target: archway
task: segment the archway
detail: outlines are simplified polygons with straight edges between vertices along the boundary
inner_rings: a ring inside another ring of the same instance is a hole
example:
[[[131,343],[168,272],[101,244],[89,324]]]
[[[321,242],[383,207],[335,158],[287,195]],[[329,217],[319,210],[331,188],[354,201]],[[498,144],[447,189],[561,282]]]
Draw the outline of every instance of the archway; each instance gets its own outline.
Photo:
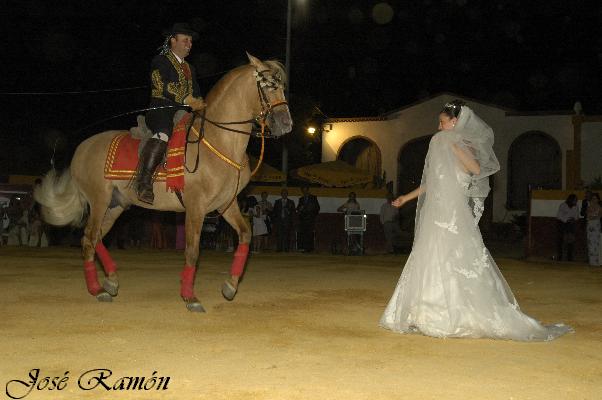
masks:
[[[540,131],[530,131],[522,134],[514,140],[509,150],[508,159],[507,204],[508,209],[528,210],[529,196],[530,190],[534,188],[553,189],[562,189],[562,156],[559,144],[552,136]]]
[[[432,135],[428,135],[411,140],[404,145],[399,152],[398,159],[397,184],[397,195],[406,193],[414,189],[420,185],[425,160],[429,145]]]
[[[379,148],[371,139],[364,137],[353,137],[349,139],[341,146],[337,156],[337,159],[344,161],[357,168],[368,171],[375,177],[380,178],[382,173],[381,170],[381,153]]]

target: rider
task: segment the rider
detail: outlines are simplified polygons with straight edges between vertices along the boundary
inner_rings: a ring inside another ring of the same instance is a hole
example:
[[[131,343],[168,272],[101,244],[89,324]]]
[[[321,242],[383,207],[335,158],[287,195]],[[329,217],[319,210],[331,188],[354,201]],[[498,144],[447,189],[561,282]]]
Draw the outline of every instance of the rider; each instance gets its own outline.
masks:
[[[187,105],[194,111],[201,110],[207,106],[201,96],[194,69],[184,58],[189,55],[192,46],[192,42],[198,38],[198,34],[191,29],[187,23],[175,23],[171,29],[163,32],[165,39],[160,54],[154,57],[151,64],[151,81],[152,89],[150,107],[178,106]],[[174,124],[173,117],[179,108],[166,108],[148,111],[146,115],[146,123],[154,135],[146,143],[141,153],[135,187],[140,201],[150,204],[154,201],[152,178],[157,165],[163,160],[169,138],[171,136]]]

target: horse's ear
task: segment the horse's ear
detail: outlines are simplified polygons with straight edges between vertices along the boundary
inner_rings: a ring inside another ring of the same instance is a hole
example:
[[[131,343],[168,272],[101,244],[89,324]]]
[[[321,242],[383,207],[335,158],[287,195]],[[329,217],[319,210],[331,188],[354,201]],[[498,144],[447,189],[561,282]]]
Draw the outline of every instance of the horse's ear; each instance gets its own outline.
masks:
[[[259,68],[262,66],[262,62],[257,58],[247,52],[246,53],[249,59],[251,65],[256,66],[254,67]]]

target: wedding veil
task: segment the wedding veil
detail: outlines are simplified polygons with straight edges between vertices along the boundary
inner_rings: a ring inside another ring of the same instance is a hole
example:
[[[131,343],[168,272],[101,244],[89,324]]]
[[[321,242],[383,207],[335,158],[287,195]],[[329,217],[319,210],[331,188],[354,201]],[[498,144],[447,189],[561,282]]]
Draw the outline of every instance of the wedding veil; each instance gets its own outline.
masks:
[[[467,106],[462,106],[457,122],[452,131],[459,135],[462,144],[468,148],[480,165],[480,173],[472,176],[470,185],[468,189],[468,195],[471,197],[486,198],[490,190],[489,181],[489,176],[499,171],[500,166],[493,150],[494,137],[493,130]]]

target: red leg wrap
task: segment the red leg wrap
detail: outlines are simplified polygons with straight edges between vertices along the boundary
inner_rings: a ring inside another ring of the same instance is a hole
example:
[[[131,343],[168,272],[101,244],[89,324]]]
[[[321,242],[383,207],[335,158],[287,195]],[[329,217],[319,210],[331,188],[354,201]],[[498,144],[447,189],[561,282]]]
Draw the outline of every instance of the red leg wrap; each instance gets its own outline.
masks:
[[[195,276],[196,268],[192,266],[185,265],[185,266],[181,273],[181,296],[185,298],[191,298],[195,297],[194,294],[194,280]]]
[[[96,266],[93,261],[85,261],[84,266],[85,278],[88,291],[91,295],[96,296],[102,289],[98,281],[97,277]]]
[[[116,272],[116,264],[110,255],[108,251],[104,245],[100,240],[96,246],[95,251],[103,266],[104,270],[107,275]]]
[[[231,268],[231,275],[240,277],[242,275],[248,257],[249,249],[249,243],[243,243],[239,244],[235,253]]]

